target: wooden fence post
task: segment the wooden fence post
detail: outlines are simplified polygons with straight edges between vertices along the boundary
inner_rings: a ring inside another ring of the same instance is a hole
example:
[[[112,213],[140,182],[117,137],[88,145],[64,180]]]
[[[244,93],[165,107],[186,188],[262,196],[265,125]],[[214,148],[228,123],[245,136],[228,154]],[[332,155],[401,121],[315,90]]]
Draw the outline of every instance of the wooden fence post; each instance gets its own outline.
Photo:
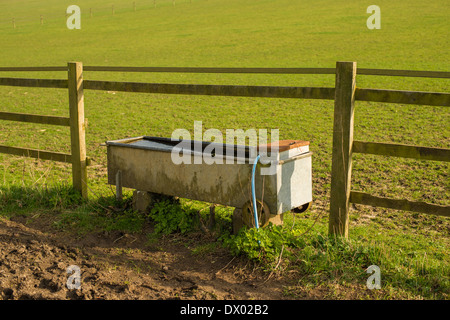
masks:
[[[87,199],[87,167],[86,156],[85,133],[84,103],[83,82],[83,67],[81,62],[68,62],[68,84],[69,98],[70,120],[71,144],[72,173],[73,187],[80,192],[83,198]]]
[[[349,202],[351,187],[352,157],[353,133],[354,113],[356,66],[356,62],[337,62],[336,67],[335,96],[333,134],[332,161],[331,192],[330,199],[329,236],[339,236],[348,237],[349,209]]]

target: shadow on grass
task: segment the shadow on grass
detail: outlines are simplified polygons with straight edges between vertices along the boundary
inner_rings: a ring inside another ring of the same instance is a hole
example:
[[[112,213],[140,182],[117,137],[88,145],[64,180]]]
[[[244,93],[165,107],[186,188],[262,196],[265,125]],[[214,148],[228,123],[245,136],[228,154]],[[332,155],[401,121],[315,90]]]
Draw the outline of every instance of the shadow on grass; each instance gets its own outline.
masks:
[[[34,186],[0,186],[0,215],[9,219],[13,219],[17,217],[31,217],[44,214],[53,221],[53,227],[62,230],[83,234],[90,232],[102,230],[122,230],[128,232],[136,232],[142,230],[146,217],[133,211],[131,207],[131,199],[126,199],[123,201],[117,201],[114,196],[96,198],[87,200],[83,199],[78,191],[74,190],[72,186],[65,184],[59,184],[50,186],[46,185]]]
[[[11,185],[7,186],[0,186],[0,215],[9,219],[13,219],[17,217],[30,219],[38,214],[42,216],[44,214],[53,221],[53,226],[62,231],[74,232],[81,235],[91,232],[98,232],[115,230],[130,233],[143,231],[146,226],[151,226],[156,237],[162,234],[197,231],[200,225],[200,211],[189,204],[184,204],[170,197],[158,196],[145,213],[134,210],[131,197],[126,197],[121,201],[116,200],[115,195],[105,196],[99,196],[85,200],[71,185],[65,184],[56,185],[20,186]]]
[[[49,186],[45,185],[33,186],[17,186],[13,185],[9,186],[0,186],[0,209],[1,215],[9,217],[18,214],[25,214],[37,210],[58,210],[72,208],[81,205],[83,202],[81,195],[69,185],[60,184],[60,185]]]

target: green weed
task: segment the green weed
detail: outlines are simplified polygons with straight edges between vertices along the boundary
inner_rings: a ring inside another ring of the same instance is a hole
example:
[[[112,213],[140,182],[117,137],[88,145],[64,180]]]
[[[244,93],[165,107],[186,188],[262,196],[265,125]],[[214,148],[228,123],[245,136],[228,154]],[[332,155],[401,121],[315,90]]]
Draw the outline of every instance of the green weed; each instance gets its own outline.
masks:
[[[19,213],[24,214],[37,210],[44,209],[54,211],[71,208],[79,205],[82,201],[80,194],[70,186],[66,184],[57,184],[53,186],[45,185],[26,186],[8,185],[0,185],[0,211],[3,215],[8,216],[14,215]]]
[[[163,200],[155,203],[148,216],[154,221],[155,225],[154,233],[159,234],[168,234],[176,232],[185,233],[191,231],[198,226],[198,222],[197,211],[187,208],[182,208],[178,203],[174,203],[168,200]]]

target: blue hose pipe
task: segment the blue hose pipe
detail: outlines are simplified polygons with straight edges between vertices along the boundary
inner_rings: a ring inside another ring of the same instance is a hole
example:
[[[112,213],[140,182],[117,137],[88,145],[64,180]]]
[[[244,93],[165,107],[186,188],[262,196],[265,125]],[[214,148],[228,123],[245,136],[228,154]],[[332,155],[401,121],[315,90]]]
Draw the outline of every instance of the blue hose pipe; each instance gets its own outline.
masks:
[[[253,208],[255,224],[256,228],[259,229],[259,223],[258,219],[256,202],[255,187],[255,173],[257,164],[260,158],[260,155],[258,155],[255,160],[253,164],[252,173],[251,186],[252,194]]]

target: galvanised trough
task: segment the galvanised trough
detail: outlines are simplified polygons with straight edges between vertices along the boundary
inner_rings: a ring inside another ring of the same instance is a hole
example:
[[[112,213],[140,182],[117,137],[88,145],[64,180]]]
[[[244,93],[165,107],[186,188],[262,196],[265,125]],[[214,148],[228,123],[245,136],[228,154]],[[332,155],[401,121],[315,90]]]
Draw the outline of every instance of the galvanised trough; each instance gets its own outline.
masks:
[[[312,201],[312,185],[311,154],[308,141],[294,140],[285,140],[263,146],[255,147],[189,140],[179,140],[167,138],[142,136],[106,142],[107,149],[108,183],[117,186],[130,188],[140,191],[197,200],[236,208],[233,215],[233,227],[235,232],[244,224],[250,227],[255,225],[253,210],[251,184],[253,167],[257,154],[261,155],[256,167],[254,178],[254,193],[256,200],[259,226],[264,226],[271,222],[275,224],[282,224],[282,214],[290,210],[305,211]]]

